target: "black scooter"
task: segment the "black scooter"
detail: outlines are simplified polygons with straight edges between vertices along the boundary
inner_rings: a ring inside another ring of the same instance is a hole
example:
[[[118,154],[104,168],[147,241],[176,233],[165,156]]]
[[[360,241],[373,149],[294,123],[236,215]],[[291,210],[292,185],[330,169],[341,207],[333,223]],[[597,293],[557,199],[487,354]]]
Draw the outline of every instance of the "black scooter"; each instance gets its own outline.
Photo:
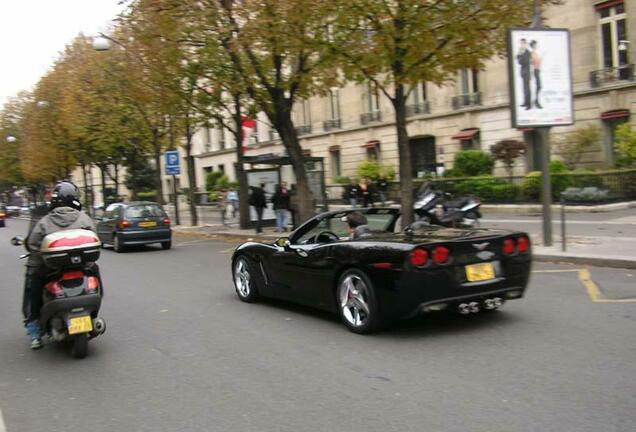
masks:
[[[450,194],[437,190],[433,189],[430,184],[424,184],[418,192],[414,205],[414,211],[420,220],[432,224],[446,226],[479,226],[479,220],[482,216],[480,210],[481,202],[471,197],[463,197],[453,200]]]
[[[79,229],[75,229],[56,232],[44,237],[40,252],[49,271],[43,291],[43,300],[39,324],[43,332],[50,340],[58,342],[68,340],[71,344],[71,355],[76,358],[84,358],[88,352],[88,341],[104,333],[106,329],[106,322],[98,316],[103,294],[101,281],[94,265],[99,256],[101,244],[95,232]],[[11,241],[14,246],[24,244],[24,237],[16,236]],[[31,254],[23,254],[20,258],[26,258]]]

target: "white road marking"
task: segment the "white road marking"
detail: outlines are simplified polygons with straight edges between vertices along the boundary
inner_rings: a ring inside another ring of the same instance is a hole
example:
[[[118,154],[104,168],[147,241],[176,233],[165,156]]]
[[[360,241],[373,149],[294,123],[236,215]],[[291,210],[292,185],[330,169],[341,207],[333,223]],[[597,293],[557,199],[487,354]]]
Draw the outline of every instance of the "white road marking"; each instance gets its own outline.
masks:
[[[7,432],[7,431],[3,417],[1,409],[0,411],[0,432]]]

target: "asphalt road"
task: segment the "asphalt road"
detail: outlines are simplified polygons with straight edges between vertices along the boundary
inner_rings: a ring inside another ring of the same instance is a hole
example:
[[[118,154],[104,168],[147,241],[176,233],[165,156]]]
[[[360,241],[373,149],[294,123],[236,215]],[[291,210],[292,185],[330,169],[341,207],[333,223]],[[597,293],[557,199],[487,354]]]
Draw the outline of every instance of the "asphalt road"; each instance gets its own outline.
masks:
[[[7,432],[56,431],[338,431],[634,432],[636,422],[636,276],[627,270],[590,268],[589,272],[604,299],[622,302],[592,301],[589,283],[583,285],[578,267],[536,265],[527,299],[510,302],[499,313],[464,316],[438,314],[399,323],[387,331],[370,337],[349,333],[333,316],[270,300],[252,305],[239,302],[233,291],[228,263],[232,244],[181,238],[170,252],[150,247],[122,254],[104,250],[100,262],[107,290],[101,315],[108,321],[108,333],[91,342],[89,358],[73,361],[65,347],[52,344],[37,352],[30,352],[19,313],[23,268],[17,257],[22,250],[8,245],[9,237],[25,229],[26,222],[9,221],[9,228],[0,229],[0,271],[5,275],[0,313],[0,432],[3,416]]]

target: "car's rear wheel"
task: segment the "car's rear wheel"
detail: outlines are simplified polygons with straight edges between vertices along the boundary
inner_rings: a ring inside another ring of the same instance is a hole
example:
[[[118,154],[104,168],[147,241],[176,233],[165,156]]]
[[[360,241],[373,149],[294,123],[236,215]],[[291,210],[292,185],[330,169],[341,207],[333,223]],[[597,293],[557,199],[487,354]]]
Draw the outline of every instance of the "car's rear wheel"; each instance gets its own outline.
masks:
[[[115,235],[113,237],[113,249],[115,252],[120,253],[124,251],[124,245],[122,245],[119,236]]]
[[[168,242],[162,242],[161,245],[162,249],[167,250],[169,250],[171,247],[171,241],[166,241]]]
[[[351,331],[361,334],[367,334],[378,330],[381,326],[382,322],[374,289],[373,284],[365,273],[357,269],[349,269],[343,273],[339,280],[337,290],[337,301],[339,314],[343,322]]]
[[[258,289],[256,283],[254,271],[252,271],[252,267],[248,260],[245,256],[240,256],[235,260],[233,273],[236,292],[240,300],[250,303],[258,301],[259,296]]]

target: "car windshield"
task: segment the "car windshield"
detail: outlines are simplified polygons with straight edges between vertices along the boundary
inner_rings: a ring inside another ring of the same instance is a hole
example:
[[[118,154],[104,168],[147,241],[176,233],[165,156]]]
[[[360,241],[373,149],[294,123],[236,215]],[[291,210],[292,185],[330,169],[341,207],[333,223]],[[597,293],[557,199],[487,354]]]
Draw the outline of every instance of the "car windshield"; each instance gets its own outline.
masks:
[[[325,231],[329,231],[335,234],[341,239],[348,239],[350,235],[347,222],[345,218],[347,213],[338,213],[322,220],[319,223],[296,240],[296,243],[300,244],[313,243],[312,239],[317,235]],[[365,215],[367,219],[369,229],[373,232],[386,232],[395,217],[393,213],[374,213]]]
[[[142,205],[135,205],[127,208],[125,214],[127,218],[134,218],[157,217],[161,217],[165,216],[164,212],[159,205],[147,204]]]

